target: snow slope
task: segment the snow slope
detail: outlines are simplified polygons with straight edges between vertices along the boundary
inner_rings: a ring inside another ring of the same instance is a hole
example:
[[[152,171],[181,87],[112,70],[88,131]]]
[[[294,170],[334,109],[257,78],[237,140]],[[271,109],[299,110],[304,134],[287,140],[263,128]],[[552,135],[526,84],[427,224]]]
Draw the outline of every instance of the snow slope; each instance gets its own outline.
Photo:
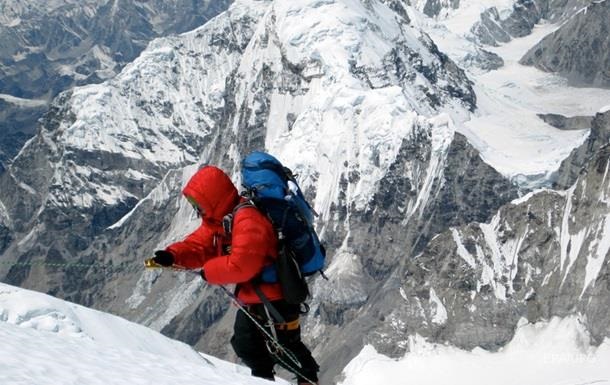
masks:
[[[68,384],[159,384],[212,384],[216,385],[231,384],[256,385],[270,382],[250,377],[248,369],[197,353],[190,346],[170,339],[152,330],[117,317],[60,300],[53,297],[0,283],[0,339],[2,343],[0,350],[0,384],[6,385],[27,384],[45,385]]]
[[[578,317],[572,316],[564,319],[554,318],[547,322],[529,324],[525,321],[521,323],[512,341],[498,352],[492,353],[479,348],[469,352],[452,347],[427,343],[423,338],[417,336],[410,339],[410,351],[401,360],[394,360],[376,352],[372,346],[366,346],[357,357],[353,359],[344,371],[345,378],[340,385],[410,384],[414,385],[431,384],[475,385],[492,383],[497,385],[520,384],[535,384],[539,385],[554,384],[570,385],[583,384],[610,384],[610,368],[607,364],[610,360],[610,341],[606,339],[600,347],[591,347],[589,336]]]

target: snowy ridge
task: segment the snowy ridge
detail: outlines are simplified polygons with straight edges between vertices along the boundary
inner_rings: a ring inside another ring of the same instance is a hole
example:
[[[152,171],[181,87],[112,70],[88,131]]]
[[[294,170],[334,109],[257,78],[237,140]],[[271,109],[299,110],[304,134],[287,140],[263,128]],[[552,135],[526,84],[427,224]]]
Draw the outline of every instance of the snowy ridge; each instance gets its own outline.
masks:
[[[392,359],[379,353],[371,346],[366,346],[358,356],[351,361],[344,371],[345,378],[338,384],[343,385],[365,385],[409,383],[426,384],[488,384],[491,378],[494,383],[510,385],[522,383],[578,385],[585,383],[610,384],[610,371],[604,363],[610,360],[610,340],[606,339],[598,348],[591,346],[590,336],[578,315],[562,319],[556,317],[551,320],[530,324],[525,321],[520,324],[513,339],[498,352],[493,353],[479,348],[469,351],[462,350],[452,347],[430,343],[420,336],[415,336],[410,339],[409,353],[399,360]],[[512,375],[497,375],[508,372]]]
[[[125,65],[133,61],[152,39],[192,30],[226,9],[232,0],[204,0],[194,3],[189,0],[174,0],[170,1],[110,0],[93,1],[55,0],[50,1],[28,0],[0,0],[0,39],[3,43],[0,49],[0,102],[3,106],[0,129],[5,135],[0,142],[0,156],[3,162],[13,158],[26,141],[36,135],[38,122],[49,109],[49,102],[62,92],[87,84],[96,84],[115,77]],[[2,101],[8,101],[8,106]]]
[[[0,364],[0,382],[7,385],[29,383],[44,385],[51,384],[132,384],[136,383],[177,384],[236,384],[249,385],[270,383],[249,376],[248,370],[213,358],[200,355],[189,346],[167,338],[152,330],[117,317],[62,301],[49,296],[0,283],[0,333],[3,343]]]
[[[4,284],[0,284],[0,320],[4,323],[14,325],[25,329],[29,329],[56,334],[60,336],[92,341],[109,346],[120,346],[155,354],[159,354],[171,348],[171,354],[181,358],[193,357],[193,351],[189,346],[168,339],[151,330],[117,317],[63,301],[50,296],[18,288]],[[161,341],[166,341],[163,350],[159,350]]]
[[[178,36],[153,41],[140,57],[130,64],[116,77],[106,83],[76,88],[59,101],[58,112],[65,117],[56,128],[45,130],[40,134],[52,147],[53,157],[61,161],[53,165],[54,171],[50,184],[53,194],[47,203],[60,207],[92,208],[101,205],[132,204],[140,198],[142,191],[131,186],[150,186],[160,179],[162,170],[195,162],[199,158],[203,145],[214,128],[223,107],[224,80],[234,69],[239,59],[239,46],[247,42],[250,24],[265,7],[264,3],[253,2],[233,9],[197,30]],[[243,30],[232,37],[236,46],[218,48],[216,31],[229,30],[238,24]],[[30,141],[19,156],[28,156],[40,146],[39,141]]]
[[[20,98],[5,94],[0,94],[0,100],[22,107],[38,107],[46,105],[48,103],[46,100],[32,99],[28,99]]]
[[[331,203],[336,202],[342,175],[349,173],[360,175],[358,181],[349,187],[349,202],[355,202],[355,209],[364,209],[390,165],[394,162],[403,139],[430,127],[439,126],[445,138],[453,136],[443,128],[452,119],[466,115],[468,106],[446,94],[448,85],[465,88],[467,84],[443,70],[437,56],[430,52],[430,43],[420,31],[406,24],[386,7],[376,1],[366,5],[358,1],[321,2],[317,1],[273,2],[245,55],[239,70],[244,79],[255,79],[265,66],[278,73],[285,72],[287,64],[300,69],[301,83],[299,88],[284,90],[280,82],[270,96],[265,147],[299,173],[304,188],[316,188],[315,206],[324,219],[329,219]],[[434,68],[445,79],[432,81],[419,72],[407,68],[412,79],[407,82],[404,74],[396,73],[388,65],[394,60],[408,60],[406,55],[414,56],[422,68]],[[239,89],[236,99],[257,109],[257,103],[248,92],[251,86],[247,81]],[[427,99],[426,92],[439,97],[440,106]],[[447,116],[431,120],[440,111],[447,111]],[[298,161],[293,155],[300,153]]]

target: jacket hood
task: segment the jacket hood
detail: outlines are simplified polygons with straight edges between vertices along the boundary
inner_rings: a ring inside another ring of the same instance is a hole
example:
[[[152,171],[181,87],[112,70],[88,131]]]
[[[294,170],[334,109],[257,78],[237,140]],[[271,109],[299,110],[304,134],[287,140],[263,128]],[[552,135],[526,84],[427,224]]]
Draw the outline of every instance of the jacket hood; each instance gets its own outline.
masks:
[[[187,197],[192,197],[205,212],[204,216],[204,220],[210,220],[221,222],[223,217],[231,212],[239,201],[239,195],[237,190],[228,176],[223,171],[216,167],[212,166],[206,166],[195,173],[188,182],[183,190],[183,194]]]

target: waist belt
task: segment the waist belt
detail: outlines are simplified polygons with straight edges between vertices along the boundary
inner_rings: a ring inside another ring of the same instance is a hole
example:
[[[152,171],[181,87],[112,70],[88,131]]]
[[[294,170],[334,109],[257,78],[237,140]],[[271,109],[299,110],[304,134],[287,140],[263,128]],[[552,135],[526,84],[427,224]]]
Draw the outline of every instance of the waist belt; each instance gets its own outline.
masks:
[[[273,324],[275,329],[282,331],[289,331],[298,329],[300,326],[300,318],[296,318],[295,320],[284,322],[274,322]],[[253,307],[248,305],[248,312],[255,318],[263,322],[267,321],[264,317],[260,315],[253,311]]]
[[[299,328],[300,325],[299,318],[289,322],[279,323],[274,323],[274,325],[275,329],[285,331],[295,330]]]

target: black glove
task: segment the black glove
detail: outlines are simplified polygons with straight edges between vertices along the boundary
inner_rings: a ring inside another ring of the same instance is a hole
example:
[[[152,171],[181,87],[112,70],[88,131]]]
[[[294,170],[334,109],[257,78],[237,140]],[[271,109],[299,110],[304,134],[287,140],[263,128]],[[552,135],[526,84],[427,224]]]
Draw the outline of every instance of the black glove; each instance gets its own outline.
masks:
[[[169,252],[165,250],[158,250],[156,251],[155,252],[155,257],[152,258],[154,262],[160,265],[165,267],[169,267],[173,265],[174,261],[174,257],[173,257],[172,253]]]
[[[206,281],[207,281],[206,278],[204,269],[202,268],[200,272],[200,274],[203,280]]]

